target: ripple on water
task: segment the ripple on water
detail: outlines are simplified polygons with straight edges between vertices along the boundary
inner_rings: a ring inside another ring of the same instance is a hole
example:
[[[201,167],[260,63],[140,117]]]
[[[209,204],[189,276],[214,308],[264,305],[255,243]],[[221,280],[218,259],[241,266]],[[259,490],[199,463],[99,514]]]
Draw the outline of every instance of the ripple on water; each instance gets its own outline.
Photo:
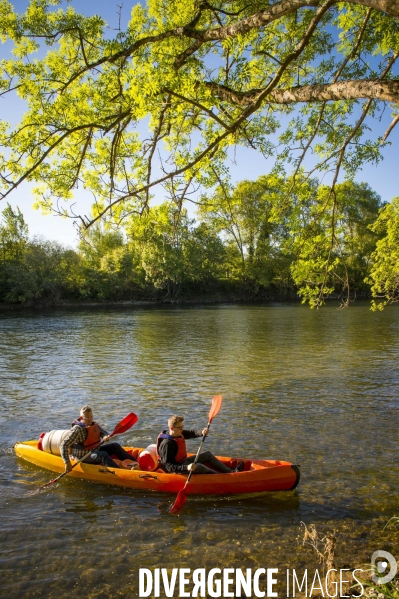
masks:
[[[138,567],[248,567],[317,568],[317,559],[301,542],[301,522],[314,523],[321,532],[335,529],[338,541],[337,563],[364,564],[377,547],[393,551],[398,545],[398,531],[383,528],[391,516],[399,513],[397,488],[398,470],[398,310],[394,308],[376,315],[360,304],[343,313],[330,307],[316,313],[301,306],[226,306],[189,309],[81,310],[0,316],[0,367],[2,375],[0,462],[0,501],[4,542],[0,544],[1,589],[7,598],[66,597],[138,596]],[[52,474],[15,458],[12,448],[16,441],[37,437],[44,430],[68,427],[83,403],[91,403],[102,424],[111,431],[118,420],[132,410],[140,416],[139,422],[122,438],[125,444],[145,446],[153,441],[171,413],[185,414],[187,426],[204,426],[213,394],[224,394],[223,409],[214,421],[207,445],[214,453],[286,459],[301,464],[302,478],[297,491],[246,499],[189,498],[183,514],[173,518],[166,512],[172,497],[95,485],[68,478],[35,496],[27,493],[51,479]]]

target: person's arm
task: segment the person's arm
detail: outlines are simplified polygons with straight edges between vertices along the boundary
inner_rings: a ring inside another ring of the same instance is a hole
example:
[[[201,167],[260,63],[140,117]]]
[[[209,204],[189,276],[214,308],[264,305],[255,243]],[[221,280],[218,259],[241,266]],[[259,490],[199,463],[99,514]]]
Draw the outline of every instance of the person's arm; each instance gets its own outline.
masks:
[[[177,463],[175,458],[177,453],[178,449],[177,443],[170,439],[162,439],[159,445],[158,449],[158,453],[160,458],[160,462],[167,472],[170,473],[183,474],[188,472],[187,466],[182,465]]]
[[[182,431],[182,434],[185,439],[191,439],[201,437],[203,436],[203,430],[186,429]]]
[[[100,435],[101,437],[104,442],[108,442],[109,440],[109,434],[104,428],[99,425]]]
[[[87,436],[87,432],[85,428],[75,425],[71,430],[69,434],[62,442],[60,446],[60,450],[61,456],[65,464],[68,473],[72,468],[69,456],[69,449],[73,444],[78,443],[82,443],[86,440]]]

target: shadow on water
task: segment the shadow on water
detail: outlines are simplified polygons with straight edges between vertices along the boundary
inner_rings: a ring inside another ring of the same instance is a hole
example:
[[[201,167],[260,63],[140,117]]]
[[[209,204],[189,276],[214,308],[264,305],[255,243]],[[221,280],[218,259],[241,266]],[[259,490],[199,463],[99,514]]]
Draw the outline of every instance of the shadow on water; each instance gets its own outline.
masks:
[[[127,489],[72,479],[64,479],[38,492],[44,502],[46,495],[56,494],[65,504],[64,510],[75,513],[88,514],[102,510],[144,508],[154,517],[159,515],[168,518],[194,517],[219,519],[244,517],[246,521],[269,519],[276,521],[290,523],[311,518],[313,523],[339,519],[350,519],[357,520],[375,518],[381,515],[379,510],[366,505],[355,496],[344,499],[338,497],[327,504],[323,498],[312,497],[308,499],[300,489],[292,491],[269,493],[251,497],[236,497],[188,496],[184,510],[177,515],[169,515],[169,509],[176,498],[175,494],[163,494]],[[34,490],[51,478],[52,473],[18,459],[21,467],[13,482],[14,489],[7,496],[27,500]],[[20,485],[24,486],[22,493]],[[18,485],[17,492],[14,485]]]

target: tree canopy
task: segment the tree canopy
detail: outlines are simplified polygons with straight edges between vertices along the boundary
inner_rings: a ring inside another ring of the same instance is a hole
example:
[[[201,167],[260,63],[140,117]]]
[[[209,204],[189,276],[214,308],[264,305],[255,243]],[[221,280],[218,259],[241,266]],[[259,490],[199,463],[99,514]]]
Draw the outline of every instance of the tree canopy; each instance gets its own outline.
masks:
[[[368,185],[348,182],[336,186],[339,209],[336,215],[336,248],[331,252],[329,240],[331,236],[330,209],[324,205],[329,189],[313,179],[299,186],[293,203],[282,201],[292,181],[270,175],[261,177],[256,181],[242,181],[234,188],[218,187],[213,195],[203,201],[198,222],[190,218],[184,208],[180,212],[171,201],[151,207],[142,215],[130,215],[124,222],[124,227],[113,230],[97,222],[83,234],[77,251],[64,248],[58,243],[35,237],[31,240],[21,210],[7,206],[0,221],[0,302],[28,304],[86,300],[143,300],[174,301],[198,299],[284,300],[302,296],[313,306],[321,306],[327,293],[333,293],[346,306],[352,298],[369,296],[372,285],[376,295],[386,296],[385,303],[398,298],[398,232],[397,201],[383,206],[379,197]]]
[[[274,159],[276,177],[289,169],[291,185],[285,197],[295,205],[296,186],[317,173],[330,172],[331,180],[325,199],[330,219],[329,257],[339,240],[335,233],[338,200],[335,187],[343,173],[350,179],[365,162],[379,160],[390,133],[399,120],[399,83],[396,62],[399,55],[399,0],[352,0],[344,3],[331,0],[242,0],[209,2],[205,0],[153,0],[133,6],[127,28],[111,34],[101,16],[83,17],[61,0],[32,0],[24,14],[17,14],[8,0],[0,0],[0,39],[13,43],[13,56],[0,62],[0,94],[16,93],[26,101],[27,109],[20,123],[11,127],[5,120],[0,122],[0,188],[3,199],[25,180],[34,182],[37,204],[44,210],[77,217],[84,228],[103,218],[118,223],[128,215],[145,213],[155,189],[161,186],[180,211],[186,198],[198,200],[198,188],[228,185],[229,174],[225,159],[233,146],[242,145]],[[85,217],[77,202],[71,202],[78,187],[93,195],[93,212]],[[378,119],[387,105],[393,120],[384,135],[375,137],[372,119]],[[325,275],[331,266],[330,257],[322,268]]]

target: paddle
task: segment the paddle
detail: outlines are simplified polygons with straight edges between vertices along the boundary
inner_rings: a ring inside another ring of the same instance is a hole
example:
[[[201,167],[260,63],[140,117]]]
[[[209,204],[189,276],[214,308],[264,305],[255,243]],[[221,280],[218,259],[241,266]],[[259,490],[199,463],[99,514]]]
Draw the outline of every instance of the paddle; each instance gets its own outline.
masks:
[[[184,506],[186,502],[186,488],[190,481],[191,477],[193,473],[193,470],[190,470],[187,480],[183,488],[179,492],[177,496],[175,501],[169,510],[169,513],[174,514],[178,513]],[[217,395],[213,397],[211,406],[208,417],[208,423],[207,428],[209,428],[214,417],[219,413],[222,403],[222,395]],[[201,449],[206,437],[204,434],[202,440],[197,452],[195,459],[193,463],[195,465],[197,462]]]
[[[116,425],[113,432],[109,436],[110,438],[116,435],[122,434],[128,430],[138,421],[138,417],[134,413],[130,413],[122,420]],[[40,491],[46,487],[54,483],[69,473],[64,471],[64,472],[54,479],[46,483],[31,493],[36,493]],[[85,454],[82,458],[77,461],[72,465],[72,469],[76,467],[80,463],[86,459],[93,451],[102,445],[104,441],[101,441],[98,445]]]

